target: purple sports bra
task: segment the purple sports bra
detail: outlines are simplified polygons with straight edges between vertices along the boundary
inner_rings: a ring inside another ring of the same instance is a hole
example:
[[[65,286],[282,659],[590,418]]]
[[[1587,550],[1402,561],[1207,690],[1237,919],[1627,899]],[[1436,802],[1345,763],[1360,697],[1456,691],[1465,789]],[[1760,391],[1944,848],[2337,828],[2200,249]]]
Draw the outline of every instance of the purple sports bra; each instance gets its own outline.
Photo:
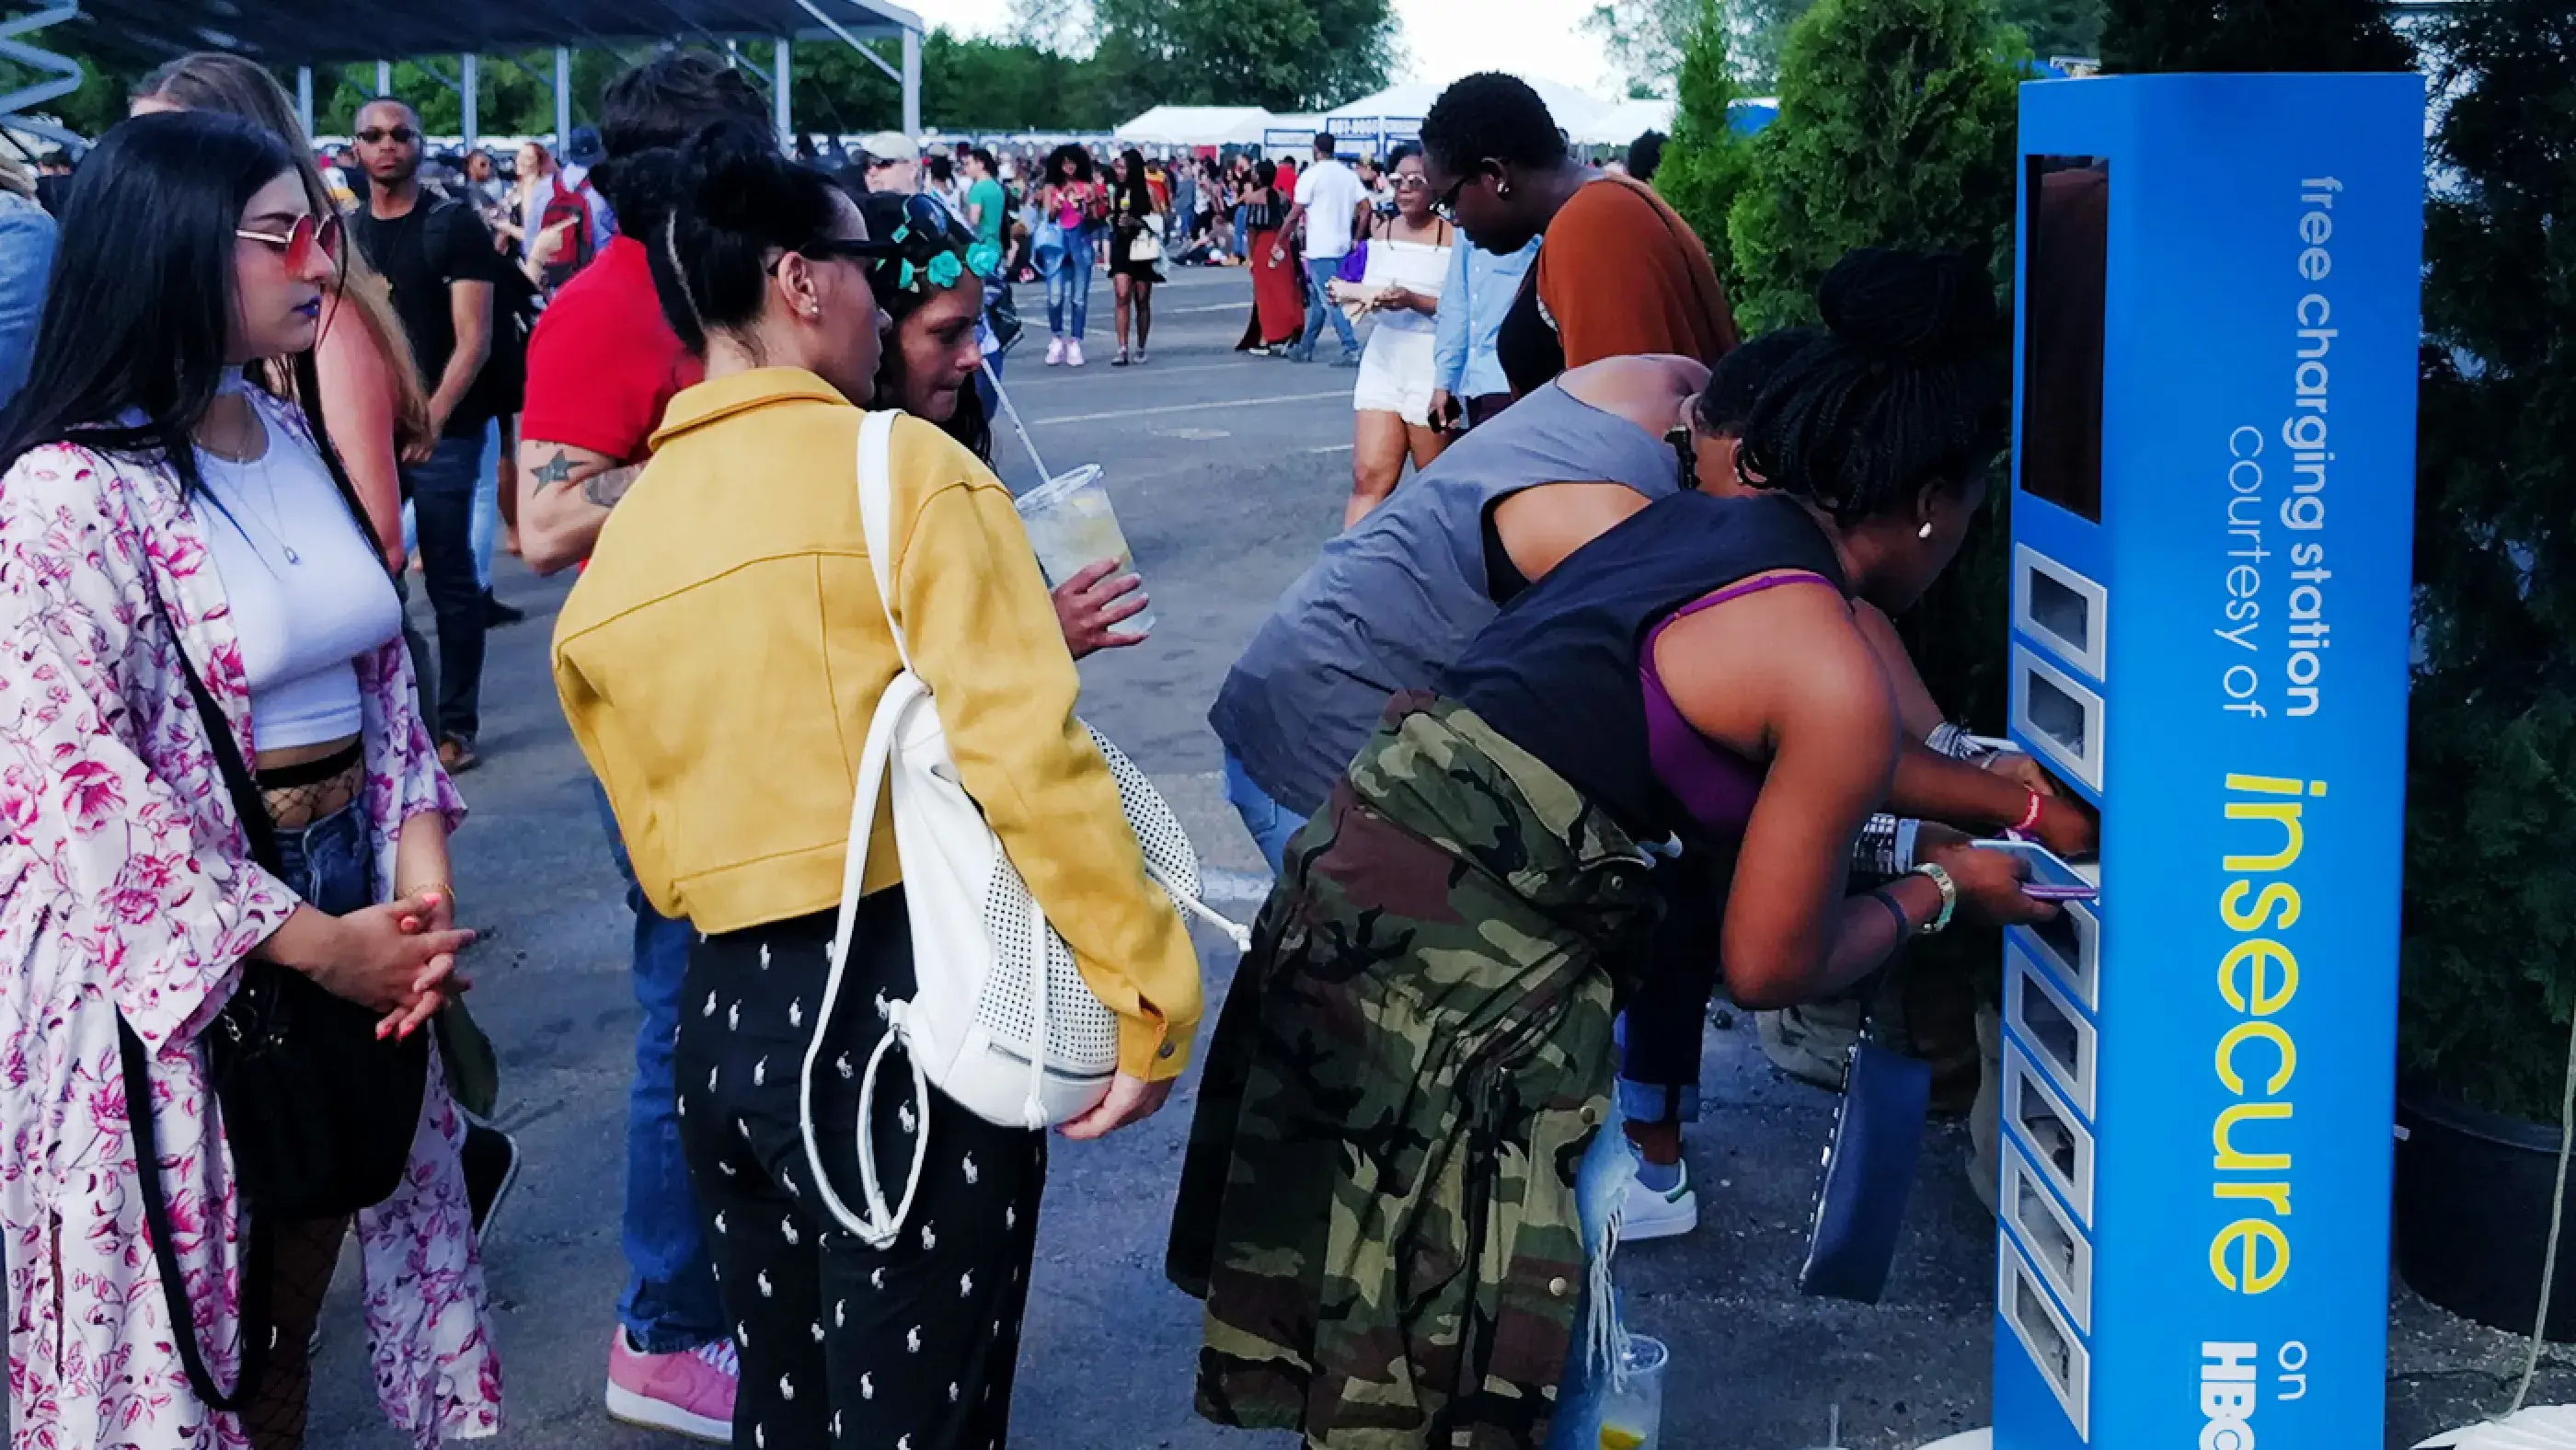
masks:
[[[1638,658],[1647,729],[1649,761],[1657,779],[1700,826],[1714,836],[1727,840],[1743,834],[1768,768],[1709,740],[1685,721],[1659,679],[1654,663],[1654,649],[1662,633],[1678,620],[1726,602],[1782,585],[1811,584],[1835,587],[1831,579],[1800,570],[1741,581],[1694,600],[1673,611],[1649,630]]]

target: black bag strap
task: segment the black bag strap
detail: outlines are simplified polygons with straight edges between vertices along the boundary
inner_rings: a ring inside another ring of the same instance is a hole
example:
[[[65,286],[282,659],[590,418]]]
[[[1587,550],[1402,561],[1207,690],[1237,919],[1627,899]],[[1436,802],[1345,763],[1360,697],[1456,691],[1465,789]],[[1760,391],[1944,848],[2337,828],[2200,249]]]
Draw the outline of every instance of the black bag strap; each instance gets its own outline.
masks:
[[[274,1331],[271,1321],[270,1237],[263,1216],[252,1210],[240,1318],[242,1352],[235,1387],[229,1395],[218,1390],[202,1356],[185,1282],[179,1266],[158,1153],[147,1047],[120,1013],[119,1026],[121,1066],[145,1218],[174,1341],[191,1388],[209,1409],[235,1414],[246,1410],[259,1394]],[[170,633],[179,671],[185,678],[257,862],[274,873],[280,864],[272,823],[227,722],[186,656],[183,636],[147,578],[145,588],[155,613]]]

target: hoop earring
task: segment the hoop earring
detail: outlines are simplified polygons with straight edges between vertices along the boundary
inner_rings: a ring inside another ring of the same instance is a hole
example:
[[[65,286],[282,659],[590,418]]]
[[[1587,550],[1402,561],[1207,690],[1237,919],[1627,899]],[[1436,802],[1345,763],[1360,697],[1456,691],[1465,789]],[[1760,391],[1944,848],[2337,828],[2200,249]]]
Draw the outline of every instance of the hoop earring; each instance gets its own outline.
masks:
[[[1931,538],[1934,532],[1934,525],[1929,521],[1925,521],[1918,530],[1918,538],[1927,542]]]
[[[1498,180],[1496,186],[1496,195],[1500,198],[1508,198],[1511,194],[1511,185],[1508,180]]]

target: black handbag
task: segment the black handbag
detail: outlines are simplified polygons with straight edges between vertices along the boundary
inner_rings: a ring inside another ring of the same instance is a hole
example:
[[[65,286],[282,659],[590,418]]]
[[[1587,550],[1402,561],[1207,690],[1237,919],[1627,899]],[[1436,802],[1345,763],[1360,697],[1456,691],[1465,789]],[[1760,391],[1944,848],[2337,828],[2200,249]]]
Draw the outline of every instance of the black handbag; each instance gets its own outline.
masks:
[[[122,1070],[147,1228],[182,1364],[194,1392],[211,1409],[239,1413],[257,1397],[273,1332],[268,1308],[271,1224],[341,1217],[386,1200],[401,1183],[421,1111],[428,1068],[428,1035],[379,1042],[374,1031],[380,1015],[328,992],[300,971],[247,958],[232,997],[200,1035],[236,1187],[249,1215],[240,1372],[232,1394],[221,1394],[204,1364],[177,1259],[150,1105],[149,1053],[139,1036],[119,1017]],[[154,599],[257,863],[274,873],[282,868],[271,819],[224,718],[186,658],[177,627]]]
[[[1901,1234],[1928,1113],[1932,1074],[1929,1064],[1872,1041],[1873,1014],[1868,1014],[1850,1052],[1833,1137],[1825,1155],[1811,1229],[1810,1247],[1798,1281],[1803,1294],[1876,1304],[1882,1298]]]

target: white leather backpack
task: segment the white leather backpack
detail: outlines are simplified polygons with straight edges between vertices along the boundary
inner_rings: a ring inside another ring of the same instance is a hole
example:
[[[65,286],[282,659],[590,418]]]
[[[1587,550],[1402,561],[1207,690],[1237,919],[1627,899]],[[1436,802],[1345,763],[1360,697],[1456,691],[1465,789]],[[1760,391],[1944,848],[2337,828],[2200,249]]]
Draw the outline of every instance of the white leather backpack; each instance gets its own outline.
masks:
[[[880,698],[866,742],[852,810],[839,915],[821,1010],[800,1078],[800,1118],[809,1164],[826,1205],[845,1227],[879,1249],[892,1244],[910,1210],[926,1160],[931,1087],[994,1124],[1039,1130],[1074,1118],[1103,1100],[1117,1069],[1118,1020],[1091,990],[959,777],[928,685],[915,673],[893,605],[890,442],[895,413],[873,411],[863,420],[858,443],[859,502],[866,546],[902,668]],[[813,1091],[842,987],[881,789],[890,790],[917,978],[914,998],[876,1003],[892,1029],[869,1057],[862,1080],[856,1135],[866,1211],[855,1211],[840,1199],[821,1161]],[[1195,851],[1167,803],[1122,752],[1094,732],[1150,875],[1179,908],[1217,924],[1243,949],[1250,933],[1203,904]],[[912,1164],[899,1202],[888,1210],[870,1131],[884,1057],[899,1044],[910,1067],[917,1120]]]

